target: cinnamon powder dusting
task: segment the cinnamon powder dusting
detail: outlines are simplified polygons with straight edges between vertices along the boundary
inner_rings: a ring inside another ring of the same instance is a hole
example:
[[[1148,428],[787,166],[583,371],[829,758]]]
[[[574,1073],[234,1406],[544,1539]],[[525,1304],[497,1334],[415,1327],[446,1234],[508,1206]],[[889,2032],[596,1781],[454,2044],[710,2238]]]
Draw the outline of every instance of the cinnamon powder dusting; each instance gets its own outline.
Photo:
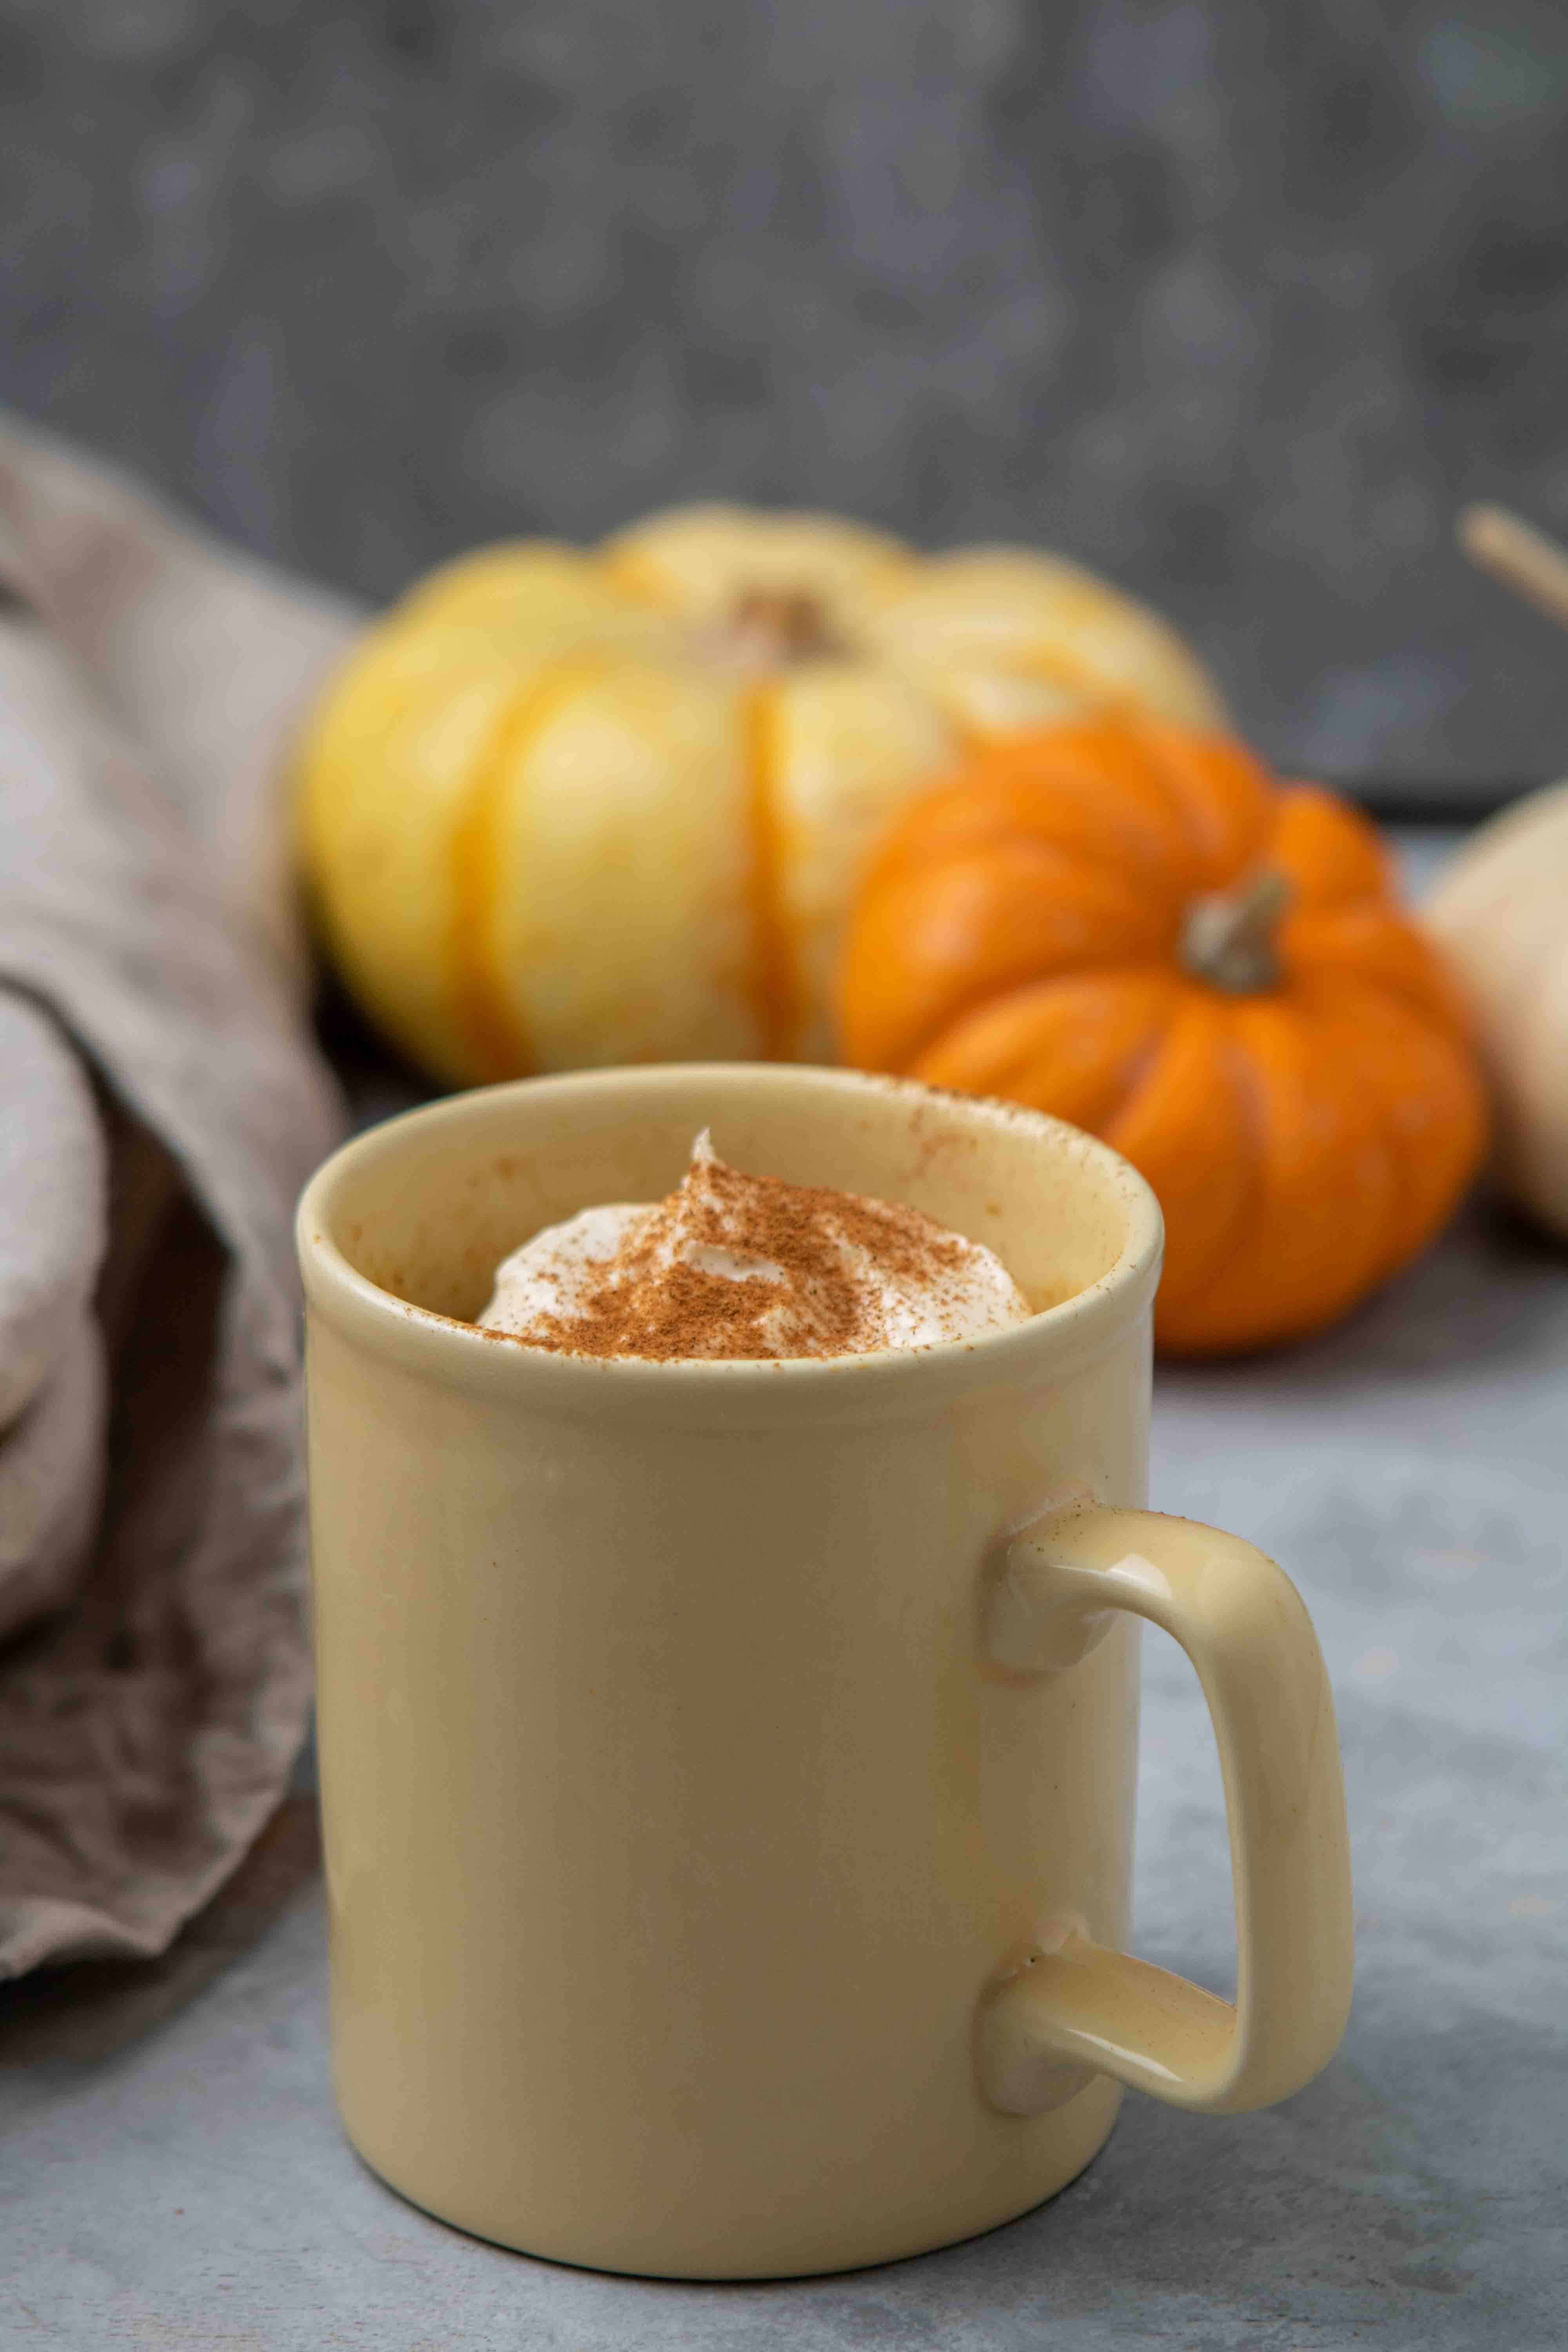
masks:
[[[567,1280],[559,1244],[552,1267],[548,1245],[572,1225],[539,1236],[500,1270],[495,1300],[482,1319],[533,1345],[582,1356],[653,1360],[839,1356],[962,1337],[1020,1319],[1029,1311],[997,1259],[916,1210],[857,1195],[746,1174],[719,1160],[703,1136],[682,1186],[654,1207],[587,1213],[620,1221],[613,1251],[576,1255]],[[523,1307],[507,1302],[508,1276],[523,1283]]]

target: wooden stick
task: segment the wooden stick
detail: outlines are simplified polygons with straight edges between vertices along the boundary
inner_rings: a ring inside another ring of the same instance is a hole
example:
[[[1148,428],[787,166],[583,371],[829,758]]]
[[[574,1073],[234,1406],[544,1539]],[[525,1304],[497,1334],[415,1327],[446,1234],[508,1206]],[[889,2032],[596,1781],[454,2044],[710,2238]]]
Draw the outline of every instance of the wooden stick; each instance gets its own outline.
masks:
[[[1568,629],[1568,551],[1505,509],[1492,504],[1473,504],[1461,510],[1456,531],[1460,544],[1470,558],[1562,625]]]

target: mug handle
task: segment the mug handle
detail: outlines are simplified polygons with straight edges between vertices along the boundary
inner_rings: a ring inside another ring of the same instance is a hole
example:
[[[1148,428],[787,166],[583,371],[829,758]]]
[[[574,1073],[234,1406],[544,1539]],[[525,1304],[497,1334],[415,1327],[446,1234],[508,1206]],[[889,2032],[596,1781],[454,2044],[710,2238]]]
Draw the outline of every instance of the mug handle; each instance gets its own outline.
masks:
[[[1140,1510],[1079,1505],[1038,1519],[1010,1540],[984,1598],[981,1641],[988,1663],[1017,1675],[1041,1675],[1071,1666],[1095,1643],[1111,1610],[1128,1610],[1173,1633],[1197,1669],[1219,1748],[1231,1850],[1237,1950],[1236,2006],[1169,1972],[1072,1932],[1051,1952],[1037,1951],[982,1999],[976,2057],[984,2093],[1002,2111],[1027,2115],[1056,2105],[1081,2085],[1084,2069],[1105,2074],[1183,2108],[1215,2113],[1257,2109],[1297,2091],[1326,2063],[1341,2039],[1349,2010],[1353,1949],[1352,1893],[1342,1778],[1331,1693],[1320,1648],[1302,1601],[1282,1570],[1247,1542],[1195,1522]]]

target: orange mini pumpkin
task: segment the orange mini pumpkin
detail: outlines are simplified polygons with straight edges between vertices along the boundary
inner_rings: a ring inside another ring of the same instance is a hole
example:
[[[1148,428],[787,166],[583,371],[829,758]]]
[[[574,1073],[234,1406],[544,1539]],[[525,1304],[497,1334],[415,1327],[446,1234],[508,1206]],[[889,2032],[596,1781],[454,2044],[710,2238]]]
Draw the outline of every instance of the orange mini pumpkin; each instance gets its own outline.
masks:
[[[1244,748],[1221,737],[1133,719],[1095,719],[997,742],[901,814],[863,879],[852,914],[841,978],[841,1037],[849,1062],[1023,1102],[1095,1131],[1125,1154],[1152,1183],[1167,1220],[1167,1252],[1154,1328],[1162,1345],[1184,1353],[1229,1350],[1299,1336],[1329,1323],[1421,1249],[1450,1213],[1486,1147],[1486,1100],[1458,999],[1436,954],[1393,903],[1390,862],[1373,825],[1343,802],[1311,784],[1279,788]]]

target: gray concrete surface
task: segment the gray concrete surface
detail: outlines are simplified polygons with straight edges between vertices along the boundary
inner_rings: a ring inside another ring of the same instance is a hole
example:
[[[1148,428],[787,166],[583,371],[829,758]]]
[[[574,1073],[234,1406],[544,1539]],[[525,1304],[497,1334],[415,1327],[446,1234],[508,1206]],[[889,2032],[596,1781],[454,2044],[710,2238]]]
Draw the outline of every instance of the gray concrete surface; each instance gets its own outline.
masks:
[[[337,2131],[327,2077],[322,1918],[310,1802],[299,1795],[226,1895],[155,1969],[80,1970],[16,1987],[0,2001],[0,2347],[218,2352],[735,2352],[938,2346],[958,2352],[1095,2352],[1153,2343],[1200,2352],[1548,2351],[1563,2344],[1568,2306],[1568,1260],[1481,1204],[1426,1261],[1337,1333],[1258,1364],[1166,1371],[1158,1384],[1154,1500],[1234,1528],[1281,1559],[1309,1598],[1336,1683],[1353,1831],[1360,1937],[1356,2000],[1344,2050],[1318,2084],[1268,2115],[1205,2121],[1130,2098],[1108,2150],[1054,2203],[985,2239],[917,2262],[816,2284],[701,2289],[605,2279],[536,2263],[465,2239],[402,2203],[359,2166]],[[1138,1948],[1223,1990],[1231,1962],[1230,1900],[1219,1780],[1195,1685],[1173,1644],[1148,1638],[1137,1885]]]
[[[1565,756],[1561,651],[1554,631],[1469,572],[1450,540],[1458,499],[1500,495],[1561,532],[1568,523],[1562,388],[1568,253],[1562,233],[1568,59],[1552,0],[1354,7],[1345,0],[0,0],[0,396],[140,464],[239,538],[378,598],[463,544],[527,530],[589,539],[666,501],[713,495],[841,507],[934,543],[998,536],[1058,546],[1154,598],[1204,646],[1248,730],[1289,765],[1418,782],[1554,774]]]

